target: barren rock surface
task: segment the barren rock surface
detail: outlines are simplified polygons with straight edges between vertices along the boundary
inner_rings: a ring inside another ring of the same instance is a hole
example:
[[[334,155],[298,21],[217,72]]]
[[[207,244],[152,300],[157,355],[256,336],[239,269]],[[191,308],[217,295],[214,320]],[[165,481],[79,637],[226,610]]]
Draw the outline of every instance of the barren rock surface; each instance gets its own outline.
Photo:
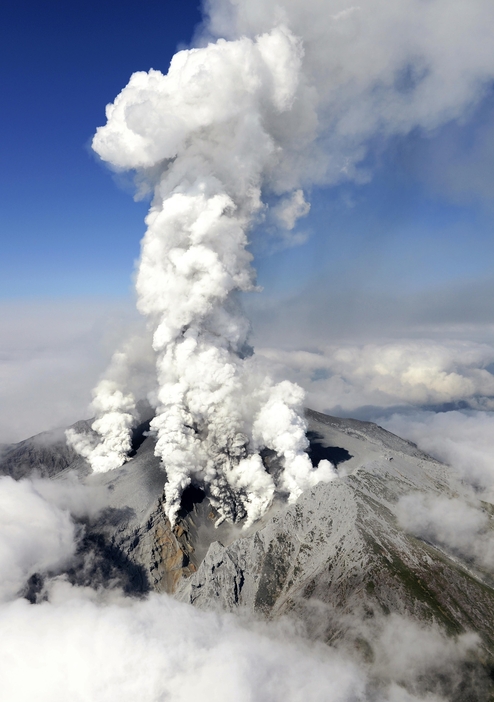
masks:
[[[260,522],[245,532],[240,525],[214,526],[217,516],[203,492],[193,487],[186,491],[177,525],[171,529],[161,506],[166,473],[154,453],[154,439],[147,435],[145,422],[135,433],[135,455],[122,468],[103,474],[90,474],[85,461],[72,455],[59,435],[42,435],[3,449],[0,471],[19,479],[34,472],[58,481],[66,481],[74,470],[86,485],[97,488],[105,506],[95,516],[80,519],[86,529],[77,556],[67,575],[75,583],[93,585],[118,585],[131,594],[151,591],[174,593],[178,599],[204,609],[245,610],[266,618],[297,617],[310,637],[329,642],[342,641],[366,651],[372,646],[355,622],[376,621],[390,613],[404,614],[422,622],[433,622],[450,635],[473,630],[481,635],[484,663],[494,659],[494,592],[489,573],[481,572],[455,554],[407,534],[398,524],[395,508],[400,497],[414,493],[454,497],[465,491],[449,468],[418,450],[416,446],[371,423],[331,417],[307,410],[312,461],[328,458],[337,466],[339,477],[330,483],[317,485],[291,505],[278,501]],[[29,596],[34,601],[40,584],[33,580]]]

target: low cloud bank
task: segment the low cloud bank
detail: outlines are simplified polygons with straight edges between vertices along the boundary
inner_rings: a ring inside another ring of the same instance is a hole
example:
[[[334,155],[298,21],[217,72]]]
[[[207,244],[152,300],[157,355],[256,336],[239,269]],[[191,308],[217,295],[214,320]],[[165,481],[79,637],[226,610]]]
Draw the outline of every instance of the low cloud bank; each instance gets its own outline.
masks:
[[[5,301],[0,304],[0,313],[2,320],[2,333],[0,339],[0,381],[1,391],[0,414],[0,444],[17,442],[39,432],[58,427],[64,427],[82,418],[90,416],[91,389],[108,365],[116,344],[137,333],[145,335],[142,322],[127,301],[81,299],[64,301]]]
[[[153,594],[140,600],[126,596],[120,590],[71,586],[56,570],[72,561],[80,534],[69,513],[87,513],[89,493],[74,479],[63,487],[47,480],[19,481],[6,477],[0,479],[0,511],[3,515],[0,548],[0,596],[0,659],[5,662],[0,679],[0,697],[8,702],[64,702],[68,699],[78,702],[134,702],[184,701],[196,698],[218,702],[230,700],[265,702],[374,702],[444,702],[461,689],[463,669],[477,654],[480,641],[476,634],[447,637],[435,626],[422,626],[402,616],[379,617],[365,622],[356,619],[352,626],[373,649],[372,663],[359,656],[358,652],[305,640],[302,625],[286,620],[269,623],[231,615],[200,611],[164,595]],[[44,576],[44,589],[35,606],[18,595],[34,572]],[[482,678],[473,682],[473,689],[482,689]]]
[[[31,576],[41,571],[48,571],[62,566],[74,555],[76,547],[76,528],[68,512],[45,500],[30,481],[25,480],[18,482],[9,477],[0,477],[0,601],[7,601],[15,597]]]
[[[459,498],[410,495],[401,499],[397,507],[398,521],[403,528],[413,534],[460,556],[482,570],[492,574],[494,570],[494,534],[493,521],[488,503],[494,503],[494,412],[488,412],[465,410],[444,412],[416,411],[394,414],[390,417],[376,417],[376,421],[389,430],[416,443],[419,448],[452,467],[458,474],[468,492]]]
[[[166,595],[154,595],[142,601],[129,601],[116,595],[105,602],[100,602],[94,593],[58,583],[52,590],[50,602],[33,607],[21,599],[0,609],[2,629],[9,633],[0,640],[0,656],[11,661],[0,683],[5,699],[14,702],[35,699],[50,702],[65,700],[103,702],[114,700],[152,702],[169,698],[177,702],[196,698],[228,702],[233,698],[242,701],[313,700],[343,702],[352,699],[363,699],[364,683],[362,675],[352,663],[325,649],[252,631],[239,625],[233,617],[208,614],[178,603]]]
[[[457,553],[464,558],[492,571],[494,564],[494,533],[490,525],[488,514],[479,509],[478,505],[470,505],[457,498],[450,499],[446,497],[432,497],[418,494],[402,497],[397,506],[398,522],[404,529],[419,537],[440,545]]]
[[[389,418],[383,418],[380,423],[387,429],[416,443],[423,450],[455,468],[463,480],[476,490],[480,498],[490,502],[494,501],[494,416],[493,412],[467,411],[455,411],[436,413],[424,411],[406,415],[397,413]]]
[[[152,595],[143,600],[131,600],[116,592],[97,593],[87,588],[75,588],[62,581],[51,583],[48,601],[34,606],[20,599],[0,606],[0,622],[4,634],[0,640],[0,657],[8,662],[0,682],[2,698],[11,702],[26,702],[35,698],[41,702],[73,701],[109,702],[114,700],[152,702],[169,699],[179,702],[197,698],[219,702],[232,700],[267,702],[301,702],[308,699],[315,702],[365,702],[380,698],[383,702],[443,702],[439,677],[446,677],[451,690],[458,690],[461,666],[476,650],[480,642],[474,633],[449,639],[433,627],[422,627],[402,617],[391,617],[379,623],[371,639],[376,658],[373,666],[354,660],[347,653],[302,639],[288,622],[266,624],[239,620],[233,616],[206,613],[180,603],[165,595]],[[436,692],[423,692],[430,686]]]
[[[290,378],[301,384],[308,394],[307,403],[313,408],[331,413],[342,414],[358,413],[365,406],[373,407],[376,416],[380,410],[404,405],[411,408],[459,403],[478,409],[494,410],[494,376],[488,369],[494,361],[494,347],[490,344],[445,339],[440,341],[429,339],[404,339],[360,344],[328,345],[309,350],[282,350],[274,348],[263,348],[257,350],[280,374],[288,372]]]

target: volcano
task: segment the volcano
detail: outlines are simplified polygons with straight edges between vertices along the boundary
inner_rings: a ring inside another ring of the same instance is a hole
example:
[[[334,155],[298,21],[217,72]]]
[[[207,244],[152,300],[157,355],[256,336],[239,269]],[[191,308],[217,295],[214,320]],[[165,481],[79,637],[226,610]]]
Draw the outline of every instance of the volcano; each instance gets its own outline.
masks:
[[[218,515],[204,492],[193,484],[185,490],[176,524],[172,528],[163,508],[166,468],[154,454],[155,439],[149,433],[150,409],[141,405],[141,423],[134,432],[132,457],[121,468],[105,473],[92,473],[86,461],[68,447],[61,432],[47,432],[2,449],[0,472],[17,480],[35,475],[63,484],[77,478],[103,495],[101,508],[95,515],[75,518],[82,527],[77,554],[63,573],[73,584],[95,587],[120,587],[129,595],[142,596],[151,591],[165,592],[198,608],[247,613],[266,619],[292,618],[299,622],[309,638],[358,650],[364,658],[373,656],[373,633],[387,617],[401,616],[436,627],[451,638],[474,632],[482,641],[474,657],[464,664],[462,694],[466,694],[472,670],[481,671],[487,689],[494,653],[494,583],[491,572],[466,556],[408,532],[399,524],[399,504],[406,495],[472,500],[451,468],[420,451],[417,446],[369,422],[338,418],[307,410],[309,454],[314,464],[325,458],[335,465],[339,477],[306,491],[293,505],[278,498],[263,518],[247,529],[224,521],[216,527]],[[45,579],[61,573],[41,573],[33,575],[22,594],[34,604],[42,599]],[[274,475],[279,468],[276,455],[266,452],[263,458],[266,470]],[[76,431],[90,431],[90,421],[74,424]],[[491,505],[481,505],[493,528]],[[457,699],[488,699],[474,696]]]

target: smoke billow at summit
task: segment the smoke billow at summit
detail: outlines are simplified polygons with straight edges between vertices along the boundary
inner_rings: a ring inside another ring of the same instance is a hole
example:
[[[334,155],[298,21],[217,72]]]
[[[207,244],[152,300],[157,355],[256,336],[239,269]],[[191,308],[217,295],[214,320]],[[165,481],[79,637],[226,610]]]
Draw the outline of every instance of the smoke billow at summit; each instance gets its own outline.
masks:
[[[177,52],[166,75],[157,70],[135,73],[113,103],[107,106],[107,124],[96,131],[92,148],[112,169],[136,171],[141,185],[153,193],[136,279],[137,305],[151,329],[157,384],[148,394],[157,412],[150,425],[157,438],[156,452],[166,466],[166,514],[174,523],[184,489],[191,483],[204,488],[223,519],[251,524],[264,514],[278,492],[293,502],[309,486],[335,478],[334,468],[325,460],[315,469],[308,460],[303,390],[291,381],[276,382],[249,347],[249,324],[238,301],[238,294],[255,290],[255,272],[248,246],[250,232],[272,223],[289,237],[310,207],[306,197],[311,187],[367,178],[360,166],[372,136],[404,134],[418,128],[428,131],[457,117],[482,95],[483,85],[492,75],[492,56],[471,37],[482,38],[484,3],[454,7],[438,0],[434,3],[400,2],[392,12],[381,1],[353,7],[345,3],[210,3],[200,47]],[[137,417],[134,397],[124,381],[133,371],[121,349],[117,354],[120,371],[118,383],[110,372],[94,390],[92,435],[68,432],[69,443],[98,471],[112,470],[127,461]],[[266,448],[278,454],[283,470],[276,481],[266,471],[259,453]],[[471,32],[463,31],[466,12]]]

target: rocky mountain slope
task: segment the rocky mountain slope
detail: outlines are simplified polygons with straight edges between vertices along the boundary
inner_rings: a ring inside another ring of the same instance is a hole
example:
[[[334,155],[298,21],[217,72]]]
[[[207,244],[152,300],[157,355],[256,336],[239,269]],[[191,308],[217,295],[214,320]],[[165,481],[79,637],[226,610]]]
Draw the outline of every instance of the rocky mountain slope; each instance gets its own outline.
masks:
[[[419,620],[435,621],[451,633],[473,630],[482,633],[486,652],[494,652],[494,593],[487,573],[474,572],[470,565],[428,543],[405,533],[396,522],[395,507],[400,497],[412,492],[456,496],[461,489],[453,480],[447,467],[419,452],[416,447],[371,424],[333,418],[309,411],[310,425],[320,445],[345,449],[351,455],[340,467],[341,479],[317,486],[302,496],[296,503],[273,514],[255,534],[239,538],[227,546],[217,542],[211,546],[197,573],[180,583],[177,597],[207,609],[216,603],[222,609],[233,610],[240,606],[262,612],[272,618],[294,613],[305,622],[311,634],[329,641],[349,634],[356,614],[360,620],[392,612],[410,615]]]
[[[331,417],[308,410],[310,454],[314,463],[326,457],[336,465],[339,478],[304,493],[295,504],[276,503],[262,520],[245,532],[240,525],[222,524],[215,529],[216,514],[203,492],[191,486],[185,493],[178,522],[172,530],[162,510],[162,490],[167,475],[154,455],[154,439],[146,434],[146,421],[134,433],[134,456],[120,469],[103,474],[89,474],[87,465],[66,446],[61,433],[48,433],[3,449],[0,471],[17,479],[35,473],[62,484],[77,474],[85,485],[96,491],[102,507],[91,516],[78,517],[85,529],[76,558],[66,576],[75,583],[90,585],[120,585],[127,593],[167,592],[200,608],[249,611],[266,618],[296,617],[309,637],[360,649],[363,657],[372,656],[373,625],[389,614],[405,615],[415,621],[433,623],[450,636],[472,631],[481,635],[480,653],[476,662],[488,670],[494,658],[494,592],[491,575],[463,557],[406,533],[397,520],[397,506],[401,497],[412,494],[455,497],[465,492],[449,468],[418,450],[416,446],[371,423]],[[42,589],[42,578],[34,578],[25,594],[35,602]],[[267,469],[276,471],[276,460],[266,454]]]

